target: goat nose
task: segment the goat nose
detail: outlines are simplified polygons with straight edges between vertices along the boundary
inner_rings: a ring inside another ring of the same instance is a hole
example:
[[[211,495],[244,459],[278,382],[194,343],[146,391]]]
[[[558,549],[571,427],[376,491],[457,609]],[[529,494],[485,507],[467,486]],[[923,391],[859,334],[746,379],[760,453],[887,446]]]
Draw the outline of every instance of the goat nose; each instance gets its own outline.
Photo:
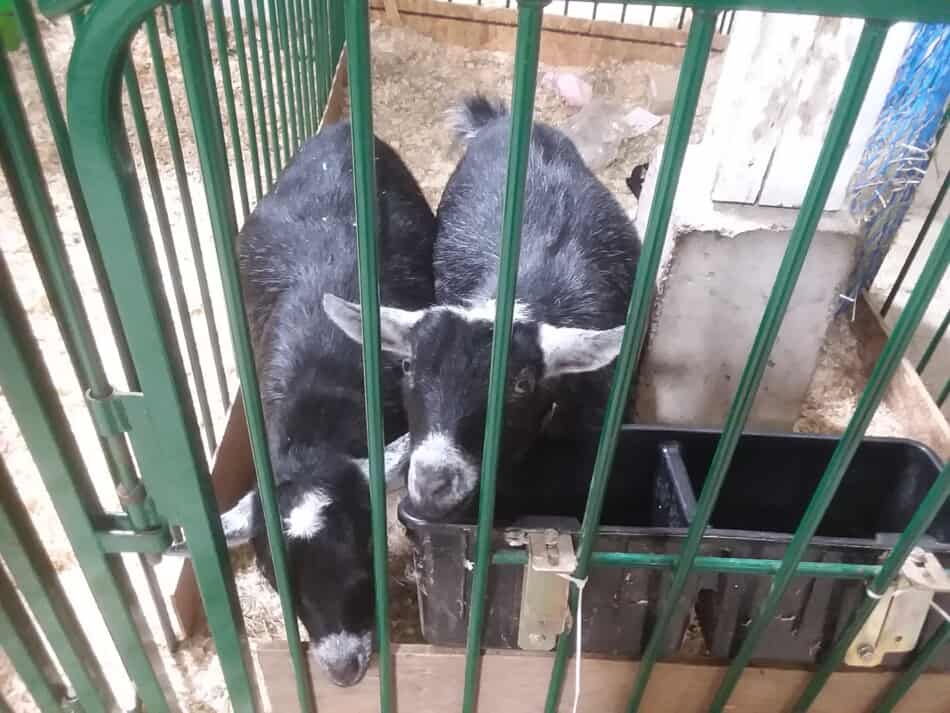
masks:
[[[359,656],[355,655],[347,658],[337,664],[333,665],[328,671],[333,682],[340,687],[349,687],[358,684],[362,679],[365,674],[366,668],[363,664]]]

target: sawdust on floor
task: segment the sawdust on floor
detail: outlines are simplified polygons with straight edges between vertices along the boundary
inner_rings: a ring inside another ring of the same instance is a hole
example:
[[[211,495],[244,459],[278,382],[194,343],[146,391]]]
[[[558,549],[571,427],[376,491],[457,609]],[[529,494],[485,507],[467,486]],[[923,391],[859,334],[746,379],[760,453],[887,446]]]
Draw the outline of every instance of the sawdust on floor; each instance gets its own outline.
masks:
[[[458,156],[445,117],[463,95],[475,90],[505,98],[511,95],[512,55],[503,52],[477,51],[442,45],[411,31],[373,24],[374,117],[377,133],[402,153],[434,207]],[[201,256],[192,255],[157,91],[149,77],[153,66],[141,35],[132,45],[153,141],[160,180],[167,197],[172,241],[181,261],[190,318],[195,327],[202,364],[209,361],[210,345],[197,288],[196,265],[203,261],[211,282],[213,309],[222,345],[230,344],[200,172],[174,40],[162,37],[197,221],[200,229]],[[104,505],[117,506],[87,410],[4,183],[0,183],[0,243],[69,419]],[[66,248],[93,324],[105,324],[105,315],[40,100],[24,51],[11,56],[59,220]],[[846,325],[836,324],[830,331],[797,431],[840,433],[863,385],[855,338]],[[71,582],[70,593],[85,587],[71,550],[5,400],[0,400],[0,454],[13,474],[25,502],[60,575]],[[173,654],[159,646],[185,711],[215,712],[231,710],[212,641],[205,635],[195,635]],[[632,107],[651,108],[649,78],[669,86],[678,68],[644,62],[607,62],[595,68],[573,68],[594,86],[594,96],[619,98]],[[247,548],[231,553],[247,631],[252,641],[284,637],[278,598],[253,565],[253,558]],[[622,143],[616,160],[598,174],[632,216],[637,202],[624,182],[633,167],[646,161],[667,130],[667,118],[648,133]],[[409,556],[403,550],[390,561],[394,639],[409,642],[421,640]],[[72,36],[68,22],[39,19],[53,73],[62,98]],[[539,82],[536,111],[540,119],[559,126],[575,113],[550,88]],[[0,651],[0,681],[4,698],[18,711],[36,710]],[[712,57],[692,136],[696,142],[704,128],[722,60]],[[107,338],[102,356],[116,385],[123,384],[116,349]],[[892,414],[879,413],[871,429],[877,434],[898,435],[901,427]],[[87,630],[96,647],[112,647],[100,623]],[[104,664],[110,678],[126,679],[118,659],[114,657]],[[243,104],[238,96],[237,115],[242,147],[247,147]],[[224,411],[219,402],[214,410],[216,428],[222,427]],[[225,354],[230,390],[236,383],[233,366]],[[146,200],[154,236],[159,234],[151,202]],[[233,82],[239,76],[236,55],[229,53]],[[135,149],[136,168],[144,183],[144,163]],[[218,401],[210,371],[206,376],[213,403]],[[218,67],[218,90],[222,107],[226,106]],[[244,150],[244,161],[251,176],[250,153]],[[164,256],[159,257],[164,275],[169,273]],[[181,325],[176,314],[175,325],[181,340]],[[225,139],[231,151],[231,135],[225,130]],[[94,600],[86,587],[83,599]]]

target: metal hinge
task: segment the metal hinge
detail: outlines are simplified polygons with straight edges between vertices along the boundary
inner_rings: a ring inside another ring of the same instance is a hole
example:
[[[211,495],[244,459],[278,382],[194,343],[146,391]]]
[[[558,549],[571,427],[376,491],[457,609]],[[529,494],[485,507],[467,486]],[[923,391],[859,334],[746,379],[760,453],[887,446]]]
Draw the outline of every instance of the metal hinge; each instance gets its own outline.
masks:
[[[560,533],[557,529],[548,528],[540,531],[523,530],[509,533],[506,539],[509,545],[527,545],[528,561],[524,568],[518,638],[518,647],[524,650],[549,651],[555,647],[559,635],[570,627],[569,595],[570,582],[567,578],[574,572],[577,562],[571,535]]]
[[[849,666],[872,667],[880,665],[887,654],[911,652],[915,649],[936,593],[950,593],[950,577],[933,554],[917,547],[903,564],[896,580],[881,596],[874,610],[849,648],[844,661]]]

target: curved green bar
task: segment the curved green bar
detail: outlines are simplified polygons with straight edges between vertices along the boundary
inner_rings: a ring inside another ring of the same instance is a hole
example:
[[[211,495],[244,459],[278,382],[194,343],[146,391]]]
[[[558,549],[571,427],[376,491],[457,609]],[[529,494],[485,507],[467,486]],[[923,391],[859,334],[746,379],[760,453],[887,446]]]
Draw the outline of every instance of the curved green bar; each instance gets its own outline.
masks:
[[[78,171],[140,381],[152,427],[147,434],[131,434],[136,447],[149,447],[159,458],[141,458],[143,476],[161,514],[182,525],[188,537],[195,571],[235,711],[255,711],[258,697],[225,542],[182,366],[175,359],[173,323],[159,286],[152,281],[156,263],[142,199],[123,125],[119,87],[122,66],[132,34],[158,5],[157,0],[105,0],[93,6],[77,35],[67,77],[67,111]]]

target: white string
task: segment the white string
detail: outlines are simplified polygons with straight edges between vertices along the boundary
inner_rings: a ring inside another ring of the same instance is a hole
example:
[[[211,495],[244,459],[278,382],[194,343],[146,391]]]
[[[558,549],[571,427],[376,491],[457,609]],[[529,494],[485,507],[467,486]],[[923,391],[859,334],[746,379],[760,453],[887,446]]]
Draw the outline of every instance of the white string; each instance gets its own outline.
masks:
[[[936,603],[935,601],[931,601],[930,606],[945,620],[950,624],[950,614]]]
[[[581,689],[582,640],[583,604],[583,594],[585,586],[587,583],[587,578],[580,579],[564,574],[559,574],[560,577],[567,580],[575,585],[578,590],[578,597],[574,624],[576,644],[575,659],[575,674],[574,697],[572,713],[577,713],[579,710],[579,705]]]

